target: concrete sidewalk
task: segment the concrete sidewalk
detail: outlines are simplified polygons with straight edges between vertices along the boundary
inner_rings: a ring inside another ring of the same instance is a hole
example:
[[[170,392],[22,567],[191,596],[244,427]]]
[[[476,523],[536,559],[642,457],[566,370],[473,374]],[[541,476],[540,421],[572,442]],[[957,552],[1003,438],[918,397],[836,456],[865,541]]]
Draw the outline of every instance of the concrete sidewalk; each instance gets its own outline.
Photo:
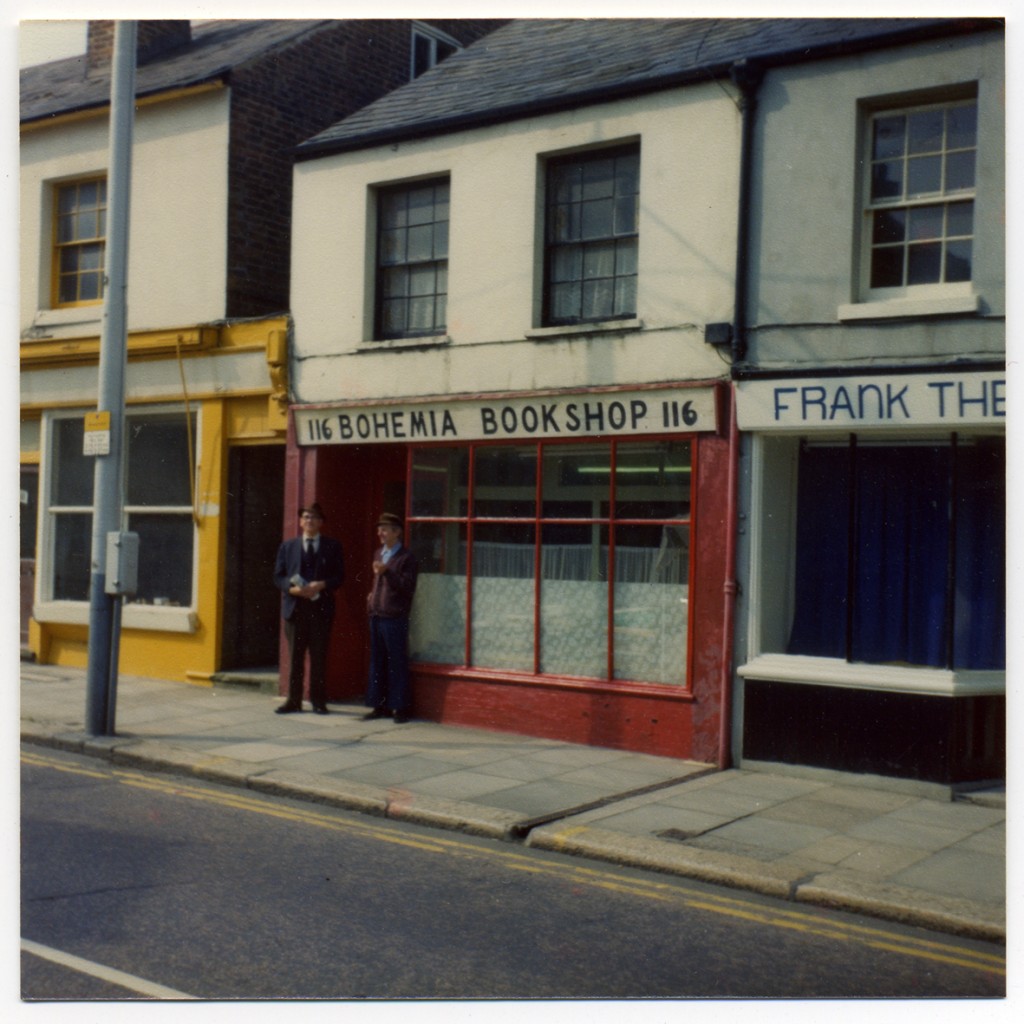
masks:
[[[21,673],[21,740],[102,757],[120,765],[158,770],[529,845],[568,854],[675,874],[806,903],[860,912],[964,936],[1005,942],[1005,803],[1002,791],[976,794],[969,800],[944,800],[937,789],[816,772],[801,776],[756,770],[716,771],[704,764],[425,722],[361,721],[362,706],[334,704],[329,715],[274,715],[281,698],[253,687],[219,684],[208,688],[131,676],[119,677],[115,737],[90,737],[85,733],[86,671],[23,662]]]

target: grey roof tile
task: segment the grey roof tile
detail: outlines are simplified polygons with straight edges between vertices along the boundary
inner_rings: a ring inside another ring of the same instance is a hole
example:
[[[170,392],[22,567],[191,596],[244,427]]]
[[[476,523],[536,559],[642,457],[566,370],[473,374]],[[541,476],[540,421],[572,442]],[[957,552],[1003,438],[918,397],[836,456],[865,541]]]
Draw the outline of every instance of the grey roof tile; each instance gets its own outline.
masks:
[[[150,63],[139,66],[136,73],[136,94],[141,96],[216,80],[249,61],[332,22],[321,20],[224,20],[193,26],[192,43]],[[20,74],[21,122],[25,122],[104,105],[110,102],[110,68],[87,75],[85,54],[23,69]]]
[[[299,147],[299,158],[484,124],[726,75],[733,62],[742,58],[779,62],[798,60],[911,38],[923,33],[938,34],[970,31],[968,19],[518,19],[452,56],[426,74],[318,134]],[[987,28],[1001,27],[1000,19],[976,19]]]

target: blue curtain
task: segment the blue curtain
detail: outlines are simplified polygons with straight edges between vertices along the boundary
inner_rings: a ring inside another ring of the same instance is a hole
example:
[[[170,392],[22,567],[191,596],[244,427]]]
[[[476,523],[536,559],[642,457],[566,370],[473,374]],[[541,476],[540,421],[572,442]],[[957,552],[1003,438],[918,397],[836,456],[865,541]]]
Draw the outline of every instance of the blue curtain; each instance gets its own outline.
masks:
[[[983,669],[1005,666],[1005,445],[1000,438],[967,445],[859,446],[855,448],[804,446],[799,461],[795,613],[789,652],[866,662]],[[847,603],[852,593],[852,615],[847,616]]]
[[[788,652],[816,656],[842,658],[846,657],[846,638],[849,507],[849,453],[845,447],[803,447],[800,454],[797,511],[795,613]]]
[[[1005,665],[1005,531],[1006,527],[1005,460],[1005,442],[1001,439],[985,439],[958,452],[958,480],[956,506],[956,576],[954,652],[954,668],[1003,669]]]

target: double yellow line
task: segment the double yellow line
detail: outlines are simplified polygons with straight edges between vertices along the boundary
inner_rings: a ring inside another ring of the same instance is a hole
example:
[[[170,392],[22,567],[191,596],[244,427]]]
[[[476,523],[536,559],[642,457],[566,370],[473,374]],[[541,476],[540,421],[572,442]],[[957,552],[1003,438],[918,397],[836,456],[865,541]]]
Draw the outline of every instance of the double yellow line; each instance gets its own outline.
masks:
[[[839,941],[859,943],[863,946],[1005,977],[1005,957],[955,944],[896,934],[877,928],[829,919],[809,911],[762,906],[754,901],[731,896],[688,891],[679,883],[631,877],[569,861],[549,861],[517,852],[515,848],[471,843],[443,835],[412,835],[399,832],[392,823],[377,824],[373,818],[339,818],[336,812],[278,804],[234,790],[195,785],[177,777],[151,775],[109,767],[93,768],[70,764],[32,751],[22,751],[21,763],[95,778],[112,779],[123,785],[354,835],[441,855],[493,859],[509,870],[521,871],[612,892],[683,905],[753,923]]]

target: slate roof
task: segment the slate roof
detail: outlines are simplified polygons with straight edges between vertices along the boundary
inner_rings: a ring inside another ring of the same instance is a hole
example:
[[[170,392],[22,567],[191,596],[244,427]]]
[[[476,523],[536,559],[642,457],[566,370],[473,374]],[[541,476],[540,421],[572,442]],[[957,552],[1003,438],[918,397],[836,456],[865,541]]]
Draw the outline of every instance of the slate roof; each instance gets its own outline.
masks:
[[[142,96],[214,81],[227,77],[233,69],[333,22],[325,20],[224,20],[193,26],[191,43],[136,69],[136,95]],[[87,74],[86,58],[84,54],[22,69],[20,73],[21,122],[104,106],[110,103],[111,76],[109,67]]]
[[[300,159],[466,128],[727,76],[733,63],[742,58],[782,64],[935,36],[1002,28],[1002,19],[646,19],[519,19],[497,30],[410,82],[301,144],[296,153]]]

